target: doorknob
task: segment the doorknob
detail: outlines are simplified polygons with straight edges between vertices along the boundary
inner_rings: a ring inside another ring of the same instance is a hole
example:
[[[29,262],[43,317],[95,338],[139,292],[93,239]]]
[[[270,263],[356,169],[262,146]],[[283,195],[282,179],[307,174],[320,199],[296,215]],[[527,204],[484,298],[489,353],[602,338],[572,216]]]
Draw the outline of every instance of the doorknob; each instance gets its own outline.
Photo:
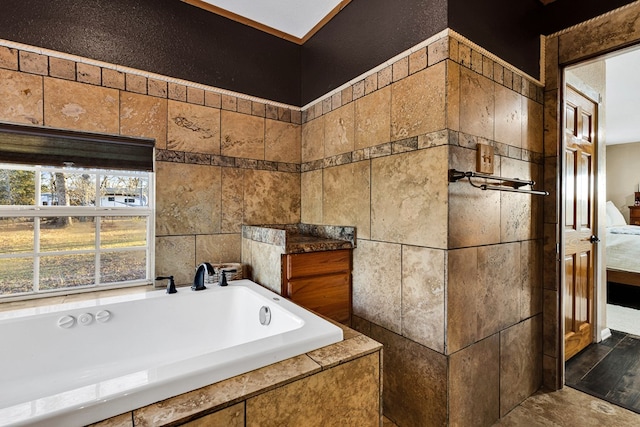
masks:
[[[600,239],[595,235],[591,235],[593,236],[590,236],[589,240],[591,243],[595,243],[600,242]]]

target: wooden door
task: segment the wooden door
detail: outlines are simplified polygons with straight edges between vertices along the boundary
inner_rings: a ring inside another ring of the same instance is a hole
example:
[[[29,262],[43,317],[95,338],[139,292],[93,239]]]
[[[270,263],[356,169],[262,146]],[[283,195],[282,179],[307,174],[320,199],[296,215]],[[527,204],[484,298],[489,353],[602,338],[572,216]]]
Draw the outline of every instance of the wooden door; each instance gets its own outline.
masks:
[[[565,154],[564,174],[565,196],[564,252],[565,276],[564,303],[565,341],[565,361],[593,342],[595,274],[594,255],[597,238],[594,234],[594,180],[597,127],[597,105],[568,85],[565,97]]]

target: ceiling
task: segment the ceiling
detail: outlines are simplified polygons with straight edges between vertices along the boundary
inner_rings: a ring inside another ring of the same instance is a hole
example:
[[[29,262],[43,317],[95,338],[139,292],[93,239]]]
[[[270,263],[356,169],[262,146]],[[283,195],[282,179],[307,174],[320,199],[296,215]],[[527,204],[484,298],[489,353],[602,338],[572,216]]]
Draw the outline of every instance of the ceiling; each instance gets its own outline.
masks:
[[[349,0],[182,0],[182,1],[264,31],[297,43],[302,44],[351,1]]]

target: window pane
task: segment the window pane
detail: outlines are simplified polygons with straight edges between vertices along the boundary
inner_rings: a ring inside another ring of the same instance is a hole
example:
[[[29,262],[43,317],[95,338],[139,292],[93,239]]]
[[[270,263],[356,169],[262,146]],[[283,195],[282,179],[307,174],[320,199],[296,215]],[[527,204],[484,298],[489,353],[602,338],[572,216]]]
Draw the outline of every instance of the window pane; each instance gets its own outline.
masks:
[[[50,217],[46,218],[42,218],[40,228],[40,250],[45,252],[75,250],[91,250],[95,249],[95,218],[91,217]]]
[[[11,205],[15,206],[20,205],[35,205],[35,172],[31,171],[25,171],[6,169],[0,169],[0,205]]]
[[[101,283],[109,283],[129,280],[146,279],[146,251],[127,251],[125,252],[117,252],[103,253],[101,256]]]
[[[29,257],[30,258],[20,258],[0,259],[0,294],[14,294],[32,291],[33,289],[33,258]]]
[[[87,285],[91,285],[95,283],[95,254],[83,254],[81,255],[49,256],[40,258],[40,289],[44,290]]]
[[[127,176],[123,176],[114,174],[101,176],[100,181],[100,206],[107,207],[135,207],[148,206],[149,186],[149,181],[148,176],[137,175]]]
[[[41,176],[41,194],[40,203],[44,206],[95,206],[96,180],[95,174],[84,172],[79,172],[71,171],[57,172],[42,171]]]
[[[33,252],[33,242],[34,238],[33,223],[33,218],[0,218],[0,253],[5,254],[13,254],[18,253]]]
[[[147,228],[147,217],[102,217],[100,221],[100,228],[101,248],[116,248],[140,246],[146,246]]]

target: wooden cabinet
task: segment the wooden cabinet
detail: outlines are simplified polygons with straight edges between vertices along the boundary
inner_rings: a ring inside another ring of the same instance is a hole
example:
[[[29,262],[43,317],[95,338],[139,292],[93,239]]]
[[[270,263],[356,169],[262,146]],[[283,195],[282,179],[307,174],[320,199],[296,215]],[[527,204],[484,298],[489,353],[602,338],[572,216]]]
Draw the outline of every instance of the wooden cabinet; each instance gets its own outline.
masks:
[[[341,323],[349,324],[351,315],[351,279],[352,253],[351,249],[336,250],[293,254],[286,254],[282,256],[282,295],[290,299],[300,305]]]
[[[640,206],[629,206],[630,212],[630,225],[640,225]]]

